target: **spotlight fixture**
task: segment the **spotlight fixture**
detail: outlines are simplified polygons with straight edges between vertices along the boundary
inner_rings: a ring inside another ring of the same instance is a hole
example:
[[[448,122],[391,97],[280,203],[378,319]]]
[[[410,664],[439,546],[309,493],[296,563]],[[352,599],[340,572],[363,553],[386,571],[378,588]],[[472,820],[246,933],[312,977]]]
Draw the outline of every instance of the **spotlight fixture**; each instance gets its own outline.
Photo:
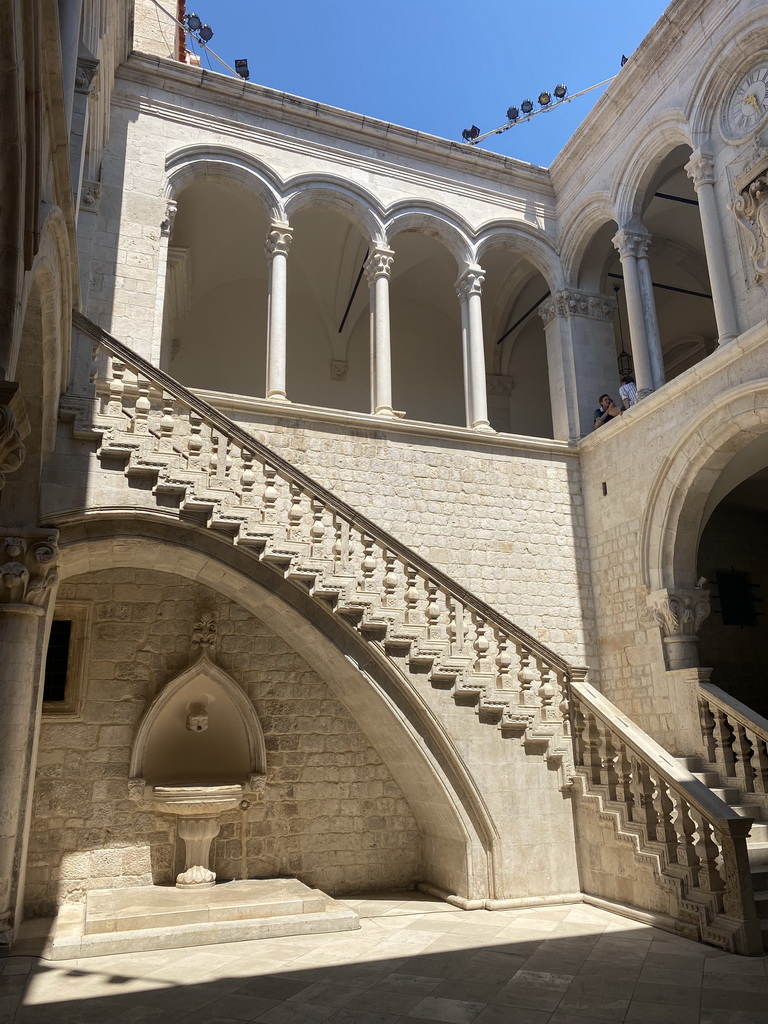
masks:
[[[568,90],[566,85],[561,83],[557,85],[554,90],[554,94],[557,100],[561,100],[565,98]]]
[[[529,99],[525,99],[521,104],[521,109],[524,114],[530,114],[532,111],[534,106],[532,101]]]
[[[548,91],[544,90],[539,94],[538,98],[538,102],[540,106],[544,107],[550,104],[552,99],[552,94]]]
[[[188,29],[193,32],[198,32],[203,28],[203,23],[199,17],[194,13],[187,14],[184,19]]]
[[[212,29],[208,25],[204,24],[201,28],[199,32],[200,37],[205,43],[209,42],[212,38],[214,34]]]
[[[478,137],[480,133],[480,131],[478,127],[472,124],[471,128],[465,129],[462,132],[462,137],[464,141],[468,142],[472,141]]]
[[[622,55],[620,65],[623,68],[626,64],[628,61],[628,57],[624,55]]]
[[[245,80],[249,80],[250,76],[247,59],[235,59],[234,64],[235,70],[240,77]]]
[[[514,121],[518,119],[520,115],[520,112],[518,108],[512,105],[507,111],[506,116],[509,121]]]

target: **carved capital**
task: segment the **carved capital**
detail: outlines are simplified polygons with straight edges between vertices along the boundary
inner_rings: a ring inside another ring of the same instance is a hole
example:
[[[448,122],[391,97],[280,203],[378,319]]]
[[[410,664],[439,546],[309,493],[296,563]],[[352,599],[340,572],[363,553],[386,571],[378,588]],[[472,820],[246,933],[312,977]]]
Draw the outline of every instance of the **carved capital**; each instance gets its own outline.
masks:
[[[394,252],[387,248],[376,247],[371,251],[365,265],[365,270],[369,285],[373,285],[377,279],[384,277],[389,278],[394,259]]]
[[[81,209],[89,210],[91,212],[97,213],[102,195],[102,188],[100,183],[83,181],[81,189],[80,198]]]
[[[486,377],[488,395],[498,395],[507,397],[511,395],[514,387],[514,379],[512,376],[495,374],[487,374]]]
[[[99,61],[94,59],[82,57],[77,60],[75,78],[75,91],[92,95],[97,92],[96,82],[99,66]]]
[[[755,282],[759,282],[768,275],[768,170],[760,174],[747,185],[729,207],[748,237]]]
[[[716,178],[714,164],[714,160],[711,154],[696,150],[692,155],[690,160],[685,166],[686,172],[691,179],[696,192],[703,185],[714,185]]]
[[[626,229],[620,229],[612,240],[614,247],[618,250],[621,260],[630,257],[647,258],[652,236],[646,232],[633,231]]]
[[[25,457],[25,448],[22,441],[27,432],[23,428],[26,423],[26,416],[19,395],[18,383],[4,380],[0,385],[0,491],[5,484],[5,474],[14,471],[20,467]]]
[[[273,223],[270,230],[267,235],[265,250],[268,259],[271,260],[277,255],[282,255],[287,257],[293,233],[293,229],[288,224],[279,224]]]
[[[616,301],[610,297],[569,290],[563,290],[545,300],[539,307],[539,314],[546,328],[556,317],[564,318],[578,316],[609,322],[613,320],[616,307]]]
[[[459,278],[456,283],[456,291],[459,298],[465,297],[468,298],[472,295],[481,295],[482,291],[482,287],[485,279],[485,273],[480,267],[476,266],[467,269]]]
[[[680,636],[692,637],[697,635],[701,625],[710,613],[709,591],[700,589],[684,590],[671,590],[666,589],[652,592],[646,599],[654,620],[661,628],[665,637]]]
[[[331,359],[330,364],[330,379],[333,381],[345,381],[347,378],[347,373],[348,365],[347,360]]]
[[[38,529],[22,531],[0,530],[0,604],[19,604],[42,605],[50,588],[57,580],[56,561],[58,557],[58,531]]]
[[[173,200],[167,200],[165,216],[161,223],[161,235],[170,239],[172,237],[174,224],[177,211],[177,203]]]

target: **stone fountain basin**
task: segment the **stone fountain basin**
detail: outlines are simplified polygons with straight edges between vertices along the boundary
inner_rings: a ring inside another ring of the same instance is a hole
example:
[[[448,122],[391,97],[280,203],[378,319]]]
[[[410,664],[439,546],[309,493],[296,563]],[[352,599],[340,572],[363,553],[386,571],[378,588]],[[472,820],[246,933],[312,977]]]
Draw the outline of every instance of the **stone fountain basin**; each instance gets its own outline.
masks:
[[[152,792],[152,804],[156,810],[185,817],[205,817],[214,816],[237,807],[243,797],[244,783],[219,785],[180,785],[154,786]]]

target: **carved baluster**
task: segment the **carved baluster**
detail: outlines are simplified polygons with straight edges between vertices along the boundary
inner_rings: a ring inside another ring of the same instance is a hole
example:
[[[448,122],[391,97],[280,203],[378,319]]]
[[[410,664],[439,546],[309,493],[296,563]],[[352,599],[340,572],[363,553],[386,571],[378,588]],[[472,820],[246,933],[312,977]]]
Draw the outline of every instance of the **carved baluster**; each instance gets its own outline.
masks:
[[[522,705],[531,705],[536,703],[533,688],[533,684],[536,678],[536,672],[531,666],[531,653],[529,649],[524,646],[520,648],[520,660],[521,666],[518,672],[518,680],[520,684],[519,691],[519,703]]]
[[[618,775],[616,769],[616,763],[618,759],[618,753],[608,726],[604,726],[601,731],[599,744],[600,768],[599,776],[600,782],[608,791],[609,799],[615,800],[617,795]]]
[[[656,817],[655,839],[664,846],[668,863],[674,863],[677,844],[677,835],[672,820],[675,806],[670,794],[669,786],[664,778],[652,771],[650,777],[653,787],[652,799]]]
[[[125,386],[123,378],[126,368],[126,364],[122,361],[116,358],[112,358],[111,363],[111,377],[109,387],[109,397],[107,409],[108,415],[117,418],[122,416],[123,408],[122,403]]]
[[[310,531],[312,556],[316,558],[322,557],[323,553],[323,542],[326,531],[324,520],[325,506],[318,498],[312,498],[310,504],[313,517],[313,522]]]
[[[543,665],[541,672],[541,683],[538,691],[538,695],[541,702],[541,721],[550,722],[560,721],[562,716],[559,707],[559,700],[561,696],[561,692],[557,682],[557,675],[551,667]]]
[[[474,670],[478,672],[484,672],[486,667],[486,660],[490,645],[486,634],[487,630],[487,623],[480,616],[474,615],[473,619],[476,631],[476,637],[474,642],[475,658]]]
[[[733,733],[726,714],[719,709],[715,709],[715,724],[713,734],[716,747],[716,762],[723,775],[730,778],[734,777],[735,767],[735,761],[732,747]]]
[[[382,603],[384,607],[391,608],[396,606],[396,592],[399,580],[396,570],[397,557],[391,551],[385,550],[384,552],[385,572],[382,579],[382,584],[384,592]]]
[[[602,740],[599,721],[592,712],[585,708],[582,712],[585,724],[582,734],[583,750],[583,765],[589,769],[589,776],[592,783],[598,786],[601,782],[601,771],[602,763],[601,744]]]
[[[573,737],[574,753],[574,761],[577,766],[586,766],[586,745],[585,734],[587,726],[584,709],[575,697],[572,700]]]
[[[717,834],[713,826],[705,816],[695,808],[691,808],[690,813],[695,825],[694,844],[696,857],[697,877],[696,884],[699,888],[713,892],[718,892],[724,890],[724,881],[722,875],[721,850],[717,842]]]
[[[758,954],[763,952],[761,936],[754,903],[752,882],[746,840],[750,825],[742,819],[732,820],[723,823],[728,827],[717,833],[717,838],[721,849],[722,863],[721,873],[725,886],[723,893],[723,909],[726,915],[744,920],[744,929],[749,936],[748,941],[751,949],[743,951]]]
[[[342,519],[335,515],[333,516],[334,535],[334,539],[332,547],[332,553],[334,565],[334,573],[339,573],[342,569],[344,551],[343,536],[343,532],[344,524]]]
[[[742,790],[748,792],[754,792],[754,773],[751,761],[753,752],[751,744],[743,725],[737,722],[733,726],[733,749],[735,758],[734,771]]]
[[[648,766],[639,757],[633,756],[632,761],[632,785],[634,801],[633,820],[645,826],[648,838],[652,839],[656,836],[657,824],[657,815],[653,799],[655,788]]]
[[[466,642],[466,635],[464,621],[464,607],[461,601],[455,598],[451,598],[450,607],[450,613],[452,621],[452,627],[453,645],[452,653],[459,656],[464,654]]]
[[[137,379],[138,396],[135,403],[134,414],[132,425],[133,432],[137,434],[148,434],[149,430],[149,416],[151,409],[151,403],[149,396],[151,386],[151,382],[146,378],[139,376]]]
[[[435,640],[444,638],[445,634],[442,623],[442,611],[439,598],[438,589],[438,585],[433,581],[428,579],[426,583],[427,589],[427,603],[426,612],[427,634],[428,638]]]
[[[516,689],[513,682],[513,678],[511,674],[512,656],[510,650],[510,641],[507,636],[499,632],[497,635],[497,642],[498,652],[496,658],[497,675],[496,688],[500,690],[509,690]]]
[[[754,792],[762,794],[768,794],[768,746],[761,736],[750,730],[749,737],[753,751],[751,760],[754,782]]]
[[[377,567],[377,561],[374,555],[375,543],[374,538],[368,535],[362,535],[363,557],[361,562],[362,578],[360,589],[367,592],[373,592],[376,588],[374,579]]]
[[[233,477],[233,472],[238,464],[237,447],[227,438],[225,441],[225,452],[223,472],[225,478],[229,479]]]
[[[243,449],[242,456],[242,471],[240,481],[242,503],[249,507],[253,506],[255,498],[255,490],[256,476],[253,467],[253,454]]]
[[[263,503],[263,518],[265,523],[275,523],[277,514],[276,506],[279,494],[276,485],[276,470],[265,464],[263,470],[264,480]]]
[[[698,853],[696,849],[696,823],[692,817],[690,805],[683,795],[675,790],[671,790],[674,807],[672,819],[677,838],[676,858],[679,865],[695,869],[691,874],[691,880],[695,883],[696,879],[698,860]]]
[[[699,700],[699,713],[702,736],[703,747],[705,751],[706,761],[711,764],[716,763],[716,742],[714,737],[715,721],[714,714],[705,696],[701,696]]]
[[[170,454],[173,450],[173,437],[176,419],[174,413],[174,399],[172,395],[163,392],[162,399],[162,415],[160,421],[160,436],[159,451]]]
[[[291,504],[288,512],[289,530],[289,535],[290,539],[295,540],[301,539],[301,525],[303,517],[303,504],[302,500],[303,496],[301,487],[297,483],[291,482],[289,486]]]
[[[416,583],[417,571],[413,566],[406,566],[407,584],[404,596],[406,607],[405,620],[406,624],[415,625],[419,623],[418,607],[419,593]]]
[[[197,470],[200,468],[201,456],[203,445],[203,440],[201,434],[203,421],[199,414],[193,410],[189,411],[189,424],[190,432],[187,440],[188,458],[188,464],[190,469]]]
[[[632,789],[632,763],[625,743],[619,739],[616,740],[617,759],[615,764],[617,779],[615,793],[616,800],[625,806],[627,819],[633,820],[634,801]]]

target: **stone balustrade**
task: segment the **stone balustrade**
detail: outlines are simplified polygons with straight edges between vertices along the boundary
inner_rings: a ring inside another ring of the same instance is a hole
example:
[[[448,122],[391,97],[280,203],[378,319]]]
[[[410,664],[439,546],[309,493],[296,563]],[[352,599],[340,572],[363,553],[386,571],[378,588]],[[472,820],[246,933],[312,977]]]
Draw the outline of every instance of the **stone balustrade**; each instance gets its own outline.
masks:
[[[585,798],[597,803],[601,819],[612,822],[618,838],[632,845],[636,860],[651,866],[655,886],[666,892],[679,932],[747,956],[764,952],[755,906],[746,840],[754,821],[743,817],[716,796],[680,762],[624,716],[611,702],[586,682],[571,683],[571,710],[573,722],[575,772]],[[644,895],[648,909],[659,910],[659,893],[648,890]],[[634,905],[642,905],[643,895],[637,886],[634,891]]]
[[[746,794],[754,794],[768,812],[768,721],[712,683],[701,683],[699,690],[699,705],[706,760],[713,764],[724,779],[735,779],[740,790]]]

